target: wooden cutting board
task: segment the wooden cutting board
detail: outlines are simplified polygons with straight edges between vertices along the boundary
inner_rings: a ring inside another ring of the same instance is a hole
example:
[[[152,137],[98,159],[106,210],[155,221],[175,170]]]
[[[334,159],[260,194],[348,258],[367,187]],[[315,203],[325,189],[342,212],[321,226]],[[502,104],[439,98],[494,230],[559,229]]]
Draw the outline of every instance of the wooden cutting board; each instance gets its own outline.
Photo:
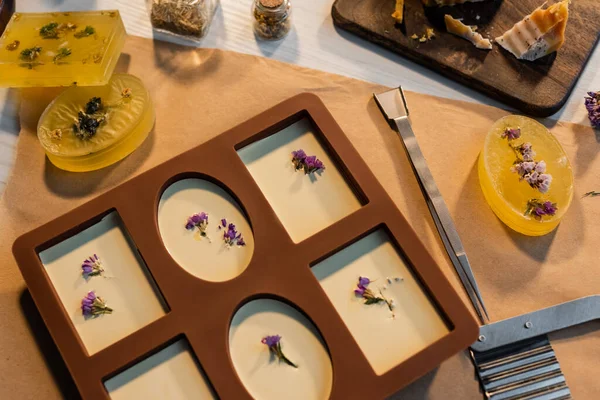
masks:
[[[397,26],[391,16],[394,10],[395,0],[336,0],[331,11],[336,25],[406,57],[444,75],[529,114],[537,116],[547,116],[555,113],[564,105],[600,36],[600,3],[596,0],[572,0],[566,34],[566,43],[560,51],[533,62],[520,61],[495,43],[492,51],[476,49],[470,42],[445,32],[444,14],[450,14],[469,25],[477,25],[484,37],[496,38],[540,5],[544,0],[490,0],[451,7],[427,8],[422,5],[421,0],[405,0],[405,23]],[[425,43],[410,38],[413,34],[422,35],[427,27],[435,28],[436,38]],[[398,76],[398,83],[402,84],[402,76]]]

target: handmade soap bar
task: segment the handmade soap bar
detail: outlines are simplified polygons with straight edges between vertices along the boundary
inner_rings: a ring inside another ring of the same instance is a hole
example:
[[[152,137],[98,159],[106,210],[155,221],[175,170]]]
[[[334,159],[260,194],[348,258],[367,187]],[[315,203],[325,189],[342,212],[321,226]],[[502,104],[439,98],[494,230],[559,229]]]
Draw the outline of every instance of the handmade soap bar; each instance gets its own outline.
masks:
[[[498,218],[511,228],[521,233],[532,236],[544,235],[555,229],[571,203],[573,192],[573,176],[569,160],[557,139],[550,133],[546,127],[532,119],[521,116],[511,115],[501,119],[494,124],[487,135],[484,146],[479,158],[479,179],[485,198]]]
[[[154,125],[155,113],[149,93],[140,79],[130,74],[114,74],[107,85],[85,87],[73,86],[65,90],[54,100],[50,103],[40,118],[37,131],[39,140],[51,162],[59,168],[76,172],[82,172],[99,169],[115,163],[133,152],[145,139]]]
[[[99,85],[106,84],[113,72],[125,40],[126,34],[119,12],[111,11],[44,13],[15,13],[0,39],[0,86],[7,87],[56,86],[68,86],[76,82],[78,86]]]

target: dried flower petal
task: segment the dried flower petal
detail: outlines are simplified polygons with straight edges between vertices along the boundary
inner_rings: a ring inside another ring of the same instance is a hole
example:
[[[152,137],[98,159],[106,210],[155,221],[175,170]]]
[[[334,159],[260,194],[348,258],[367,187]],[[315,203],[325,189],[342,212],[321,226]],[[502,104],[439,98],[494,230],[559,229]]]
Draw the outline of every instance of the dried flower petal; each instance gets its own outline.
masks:
[[[585,97],[585,106],[588,112],[588,116],[592,126],[596,128],[600,128],[600,91],[596,92],[588,92],[588,96]]]
[[[81,304],[82,315],[85,317],[96,317],[102,314],[111,314],[113,311],[113,309],[107,306],[105,301],[101,297],[97,296],[94,291],[91,291],[82,299]]]
[[[194,228],[198,228],[198,231],[201,237],[206,237],[210,242],[210,239],[206,232],[208,225],[209,216],[208,213],[203,212],[196,214],[189,217],[186,222],[185,229],[188,230],[194,230]]]
[[[298,369],[298,366],[287,358],[284,354],[282,350],[281,343],[281,336],[277,335],[273,335],[271,336],[267,336],[261,339],[261,343],[262,343],[268,346],[270,352],[280,361],[282,361],[291,366]]]
[[[514,140],[520,138],[521,134],[521,129],[519,128],[508,128],[502,133],[501,137],[509,140]]]
[[[227,224],[226,220],[222,219],[220,229],[222,225],[224,230],[223,235],[223,239],[225,243],[229,248],[235,245],[242,247],[246,245],[241,233],[237,231],[236,227],[233,223],[229,223],[226,230],[225,227]]]
[[[558,209],[557,204],[549,201],[544,201],[537,199],[530,199],[527,204],[526,210],[524,214],[526,216],[532,216],[537,220],[541,221],[544,216],[554,216]]]
[[[300,149],[292,152],[292,162],[296,171],[303,170],[305,174],[309,174],[321,171],[325,169],[324,164],[314,156],[307,156],[304,150]]]
[[[104,271],[102,264],[98,256],[95,254],[82,262],[82,275],[86,278],[94,276],[101,275]]]
[[[381,289],[379,292],[380,296],[375,295],[373,291],[366,287],[372,282],[369,278],[360,276],[358,280],[357,286],[354,290],[355,295],[364,299],[364,305],[370,305],[385,302],[391,312],[393,317],[395,316],[393,310],[395,306],[393,302],[389,300],[382,294]]]
[[[121,92],[121,96],[124,98],[130,98],[132,95],[132,89],[130,88],[126,88]]]

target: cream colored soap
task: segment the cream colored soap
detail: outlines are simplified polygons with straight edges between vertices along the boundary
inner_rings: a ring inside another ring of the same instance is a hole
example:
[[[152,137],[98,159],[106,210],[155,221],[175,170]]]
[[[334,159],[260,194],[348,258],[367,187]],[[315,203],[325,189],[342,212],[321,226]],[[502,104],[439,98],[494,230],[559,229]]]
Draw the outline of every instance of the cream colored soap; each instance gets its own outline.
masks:
[[[312,267],[313,272],[333,305],[341,317],[377,375],[383,374],[448,334],[449,330],[435,307],[406,263],[392,244],[388,235],[382,230],[378,230]],[[368,288],[394,302],[395,306],[392,313],[385,304],[365,305],[363,299],[356,296],[354,290],[360,276],[367,277],[373,281]]]
[[[39,253],[40,259],[64,308],[80,338],[88,354],[92,355],[131,334],[163,316],[168,309],[139,253],[123,227],[121,220],[116,212],[112,212],[92,226],[57,244]],[[93,291],[105,300],[108,306],[114,310],[112,314],[102,315],[96,318],[87,319],[82,315],[81,300],[89,291]],[[105,272],[103,276],[95,276],[86,280],[82,276],[81,262],[96,253],[102,262]]]
[[[259,299],[247,303],[238,310],[231,323],[229,335],[229,346],[233,365],[240,379],[253,398],[264,400],[325,400],[329,398],[333,381],[332,364],[325,346],[317,330],[309,320],[294,308],[277,300]],[[291,361],[297,364],[297,369],[278,361],[271,355],[266,345],[260,342],[266,335],[280,335],[282,350]]]
[[[139,399],[150,400],[184,400],[188,399],[211,400],[217,398],[207,378],[197,362],[185,339],[181,339],[107,380],[104,384],[111,400],[135,400]]]
[[[268,137],[238,150],[239,155],[294,242],[298,243],[331,225],[360,208],[361,204],[330,156],[317,138],[314,128],[308,119],[303,119]],[[291,152],[302,148],[309,155],[316,155],[325,165],[325,170],[320,174],[305,175],[302,171],[294,171]]]

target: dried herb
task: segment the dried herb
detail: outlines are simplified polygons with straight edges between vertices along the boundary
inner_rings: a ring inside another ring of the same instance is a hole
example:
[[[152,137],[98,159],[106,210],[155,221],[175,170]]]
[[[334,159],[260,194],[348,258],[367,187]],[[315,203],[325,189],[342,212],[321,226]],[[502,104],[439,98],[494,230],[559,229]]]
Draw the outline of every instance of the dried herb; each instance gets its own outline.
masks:
[[[102,101],[100,97],[92,97],[86,104],[85,109],[85,113],[88,114],[94,114],[101,110],[102,108]]]
[[[21,41],[15,40],[7,45],[6,46],[6,50],[10,51],[14,51],[15,50],[19,47]]]
[[[179,35],[197,38],[201,38],[204,34],[209,22],[209,16],[212,10],[209,10],[210,4],[205,0],[154,0],[152,5],[151,14],[151,22],[154,28],[168,31]]]
[[[40,36],[44,38],[45,39],[54,39],[58,38],[58,32],[57,27],[58,29],[59,25],[57,22],[51,22],[41,27],[39,32]]]
[[[74,133],[79,139],[83,140],[87,140],[94,136],[101,123],[104,122],[105,118],[103,115],[99,117],[87,115],[80,111],[78,114],[78,123],[73,125],[73,129]]]
[[[68,47],[64,47],[59,49],[58,53],[54,56],[53,61],[55,64],[62,59],[72,54],[71,49],[67,48]]]
[[[256,35],[264,39],[271,40],[276,40],[285,36],[291,30],[291,23],[290,14],[291,6],[288,0],[257,0],[254,7],[253,12],[255,20],[254,25],[254,31]]]
[[[585,198],[586,197],[595,197],[600,196],[600,192],[592,191],[585,193],[583,197]]]
[[[63,23],[59,24],[56,22],[50,22],[42,27],[39,33],[42,38],[47,39],[57,39],[62,36],[64,36],[65,32],[70,31],[76,29],[76,25],[72,23]]]
[[[266,345],[271,353],[281,362],[283,362],[291,367],[298,368],[298,365],[294,363],[285,356],[282,350],[281,341],[282,336],[278,335],[270,335],[261,339],[261,343]]]
[[[84,29],[74,34],[74,37],[78,39],[84,38],[95,34],[95,29],[91,26],[86,26]]]
[[[540,222],[544,216],[554,216],[558,209],[557,204],[549,201],[544,201],[537,199],[530,199],[527,204],[526,210],[524,214],[526,216],[532,216]]]
[[[32,61],[36,59],[39,55],[42,49],[42,48],[38,46],[33,46],[35,47],[28,48],[23,50],[20,54],[20,56],[21,60],[26,61]]]

